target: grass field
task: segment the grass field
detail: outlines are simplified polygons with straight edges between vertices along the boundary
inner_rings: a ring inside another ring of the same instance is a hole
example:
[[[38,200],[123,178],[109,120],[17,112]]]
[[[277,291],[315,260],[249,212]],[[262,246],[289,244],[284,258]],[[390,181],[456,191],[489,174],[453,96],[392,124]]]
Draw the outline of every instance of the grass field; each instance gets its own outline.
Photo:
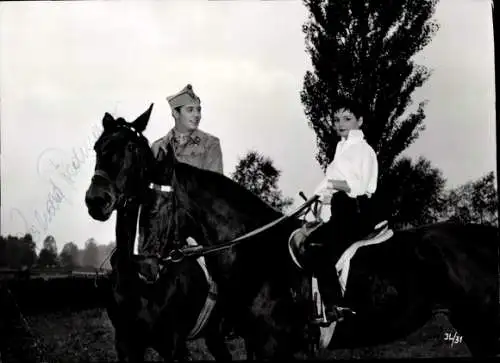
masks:
[[[47,359],[52,362],[93,362],[112,361],[116,360],[113,343],[113,329],[104,309],[94,309],[81,312],[62,312],[43,315],[37,315],[25,317],[33,335],[38,338]],[[321,352],[318,358],[322,360],[332,359],[402,358],[459,357],[470,357],[469,352],[465,343],[452,344],[445,340],[445,332],[454,335],[455,331],[443,314],[438,314],[420,330],[401,340],[389,345],[384,345],[368,348],[348,350],[338,350],[331,352]],[[213,360],[212,356],[208,353],[202,340],[198,340],[189,343],[192,360]],[[244,359],[243,343],[239,338],[228,342],[234,359]],[[147,356],[148,361],[161,361],[154,351],[148,351]]]

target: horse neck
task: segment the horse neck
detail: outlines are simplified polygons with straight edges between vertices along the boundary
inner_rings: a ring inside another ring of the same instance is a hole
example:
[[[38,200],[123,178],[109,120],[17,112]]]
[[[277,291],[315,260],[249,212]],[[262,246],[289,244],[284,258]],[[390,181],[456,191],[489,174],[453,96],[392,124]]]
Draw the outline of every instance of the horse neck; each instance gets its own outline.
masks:
[[[215,197],[213,203],[208,203],[205,201],[198,202],[195,195],[185,194],[177,197],[180,205],[189,205],[185,209],[193,215],[198,215],[206,229],[211,230],[215,238],[221,242],[230,239],[235,238],[242,234],[247,233],[281,216],[279,213],[273,213],[268,209],[259,210],[255,209],[248,211],[243,208],[233,208],[231,203],[226,200]],[[210,193],[210,191],[205,191],[205,193]]]
[[[117,254],[122,261],[130,261],[132,257],[137,230],[137,224],[139,216],[139,208],[143,203],[151,182],[158,183],[161,179],[161,175],[158,171],[160,162],[156,160],[151,152],[146,158],[145,172],[143,172],[144,180],[137,185],[132,196],[131,201],[127,206],[117,209],[117,216],[115,230],[116,246]]]
[[[165,236],[170,236],[171,224],[172,219],[169,213],[173,213],[174,204],[173,199],[173,195],[150,189],[149,185],[152,183],[158,186],[167,186],[172,184],[172,177],[164,171],[171,167],[162,160],[155,159],[149,172],[147,178],[144,188],[141,192],[142,194],[139,200],[141,207],[139,219],[139,231],[141,243],[141,248],[146,253],[154,252],[154,254],[163,253],[163,248],[158,249],[157,243],[160,241],[165,244]]]
[[[151,168],[147,176],[148,177],[148,181],[159,185],[170,185],[172,177],[170,172],[169,174],[164,171],[168,170],[172,170],[172,165],[169,159],[164,158],[164,159],[157,160],[153,155],[150,161]]]
[[[137,202],[142,205],[144,196],[146,195],[149,188],[150,183],[161,185],[165,185],[167,184],[165,175],[164,171],[167,166],[163,165],[165,161],[160,161],[156,160],[151,152],[149,155],[145,157],[145,165],[141,165],[144,169],[139,172],[142,174],[142,178],[138,178],[139,180],[132,196],[134,198],[139,201]]]

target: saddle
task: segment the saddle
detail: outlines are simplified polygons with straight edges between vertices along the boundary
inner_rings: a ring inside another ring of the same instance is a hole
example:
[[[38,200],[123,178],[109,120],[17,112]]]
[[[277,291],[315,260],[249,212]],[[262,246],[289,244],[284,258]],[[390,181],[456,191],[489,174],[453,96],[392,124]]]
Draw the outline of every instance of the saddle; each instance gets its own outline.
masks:
[[[338,261],[336,267],[342,292],[344,295],[350,265],[350,261],[359,247],[382,242],[387,240],[394,234],[388,227],[388,222],[385,220],[379,223],[365,236],[346,249]],[[325,322],[319,325],[319,334],[316,338],[315,344],[322,348],[328,347],[336,328],[338,322],[343,321],[342,317],[339,321],[327,322],[325,314],[325,308],[320,294],[318,282],[315,276],[311,274],[311,294],[313,311],[311,318],[311,322],[322,320]],[[306,251],[305,242],[307,238],[313,231],[321,226],[324,223],[320,221],[305,224],[300,228],[291,233],[289,240],[289,250],[292,260],[299,269],[305,270],[306,264],[303,258]],[[356,314],[352,310],[351,314]]]
[[[306,265],[304,258],[307,246],[306,246],[305,242],[311,233],[324,224],[323,221],[306,222],[302,227],[292,232],[289,238],[289,249],[290,255],[293,261],[300,269],[304,269]],[[384,233],[388,231],[388,222],[385,220],[379,223],[365,236],[360,239],[360,241],[367,241],[376,238]],[[314,243],[310,243],[309,246],[314,247],[318,245]]]

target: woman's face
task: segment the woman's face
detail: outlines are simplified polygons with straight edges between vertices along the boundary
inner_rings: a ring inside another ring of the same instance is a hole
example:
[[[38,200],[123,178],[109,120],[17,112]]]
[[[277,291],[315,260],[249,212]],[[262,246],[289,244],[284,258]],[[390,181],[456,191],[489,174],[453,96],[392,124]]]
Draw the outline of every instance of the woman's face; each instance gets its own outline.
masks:
[[[349,134],[350,130],[356,130],[360,128],[362,124],[362,118],[357,118],[350,110],[346,109],[342,109],[335,113],[334,118],[334,128],[338,135],[343,138],[347,138],[348,134]]]

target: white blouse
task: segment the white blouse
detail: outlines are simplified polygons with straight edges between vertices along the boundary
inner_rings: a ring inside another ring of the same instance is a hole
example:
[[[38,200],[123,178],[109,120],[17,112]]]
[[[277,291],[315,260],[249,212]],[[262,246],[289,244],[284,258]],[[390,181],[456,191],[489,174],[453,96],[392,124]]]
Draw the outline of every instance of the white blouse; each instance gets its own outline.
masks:
[[[339,190],[332,189],[328,189],[328,180],[345,180],[350,189],[348,196],[353,198],[363,195],[371,196],[375,191],[377,186],[378,170],[378,163],[376,154],[371,146],[367,143],[361,130],[351,130],[347,138],[338,142],[335,154],[334,159],[329,165],[326,170],[325,177],[315,190],[314,194],[323,197],[328,196],[330,197]],[[329,197],[325,204],[329,204]]]

